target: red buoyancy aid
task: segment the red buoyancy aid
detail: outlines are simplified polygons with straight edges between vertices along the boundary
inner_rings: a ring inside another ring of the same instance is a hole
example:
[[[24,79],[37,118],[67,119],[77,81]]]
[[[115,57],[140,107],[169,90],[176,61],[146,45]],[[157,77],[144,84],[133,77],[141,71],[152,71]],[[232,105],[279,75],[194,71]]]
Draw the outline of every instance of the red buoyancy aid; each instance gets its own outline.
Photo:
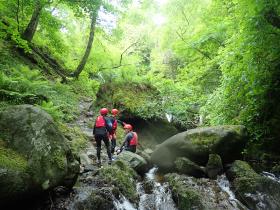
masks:
[[[133,137],[130,141],[130,146],[133,146],[138,144],[138,136],[136,132],[131,132],[133,133]]]
[[[112,129],[115,130],[117,129],[117,124],[118,126],[117,121],[115,118],[112,126]]]
[[[105,120],[103,116],[98,116],[95,122],[95,127],[100,128],[101,127],[105,127],[106,123],[105,124]]]

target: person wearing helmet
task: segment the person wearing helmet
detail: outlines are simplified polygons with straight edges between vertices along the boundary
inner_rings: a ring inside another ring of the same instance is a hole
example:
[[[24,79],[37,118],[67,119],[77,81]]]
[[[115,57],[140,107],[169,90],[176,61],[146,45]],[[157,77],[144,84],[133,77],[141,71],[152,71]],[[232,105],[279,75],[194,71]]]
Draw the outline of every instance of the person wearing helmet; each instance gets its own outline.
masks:
[[[108,116],[107,118],[108,110],[107,108],[103,108],[101,109],[100,110],[100,115],[96,118],[93,130],[93,134],[96,142],[97,158],[97,162],[100,167],[101,163],[101,159],[100,157],[101,151],[101,141],[103,141],[105,145],[107,150],[107,154],[109,159],[109,162],[107,163],[111,164],[112,160],[111,153],[109,137],[109,132],[111,132],[112,128],[112,123]]]
[[[119,154],[123,149],[127,151],[133,152],[134,153],[136,152],[136,148],[138,143],[138,137],[137,133],[133,131],[133,129],[132,125],[128,124],[124,124],[124,128],[126,135],[124,139],[124,141],[122,145],[118,151],[117,154]]]
[[[114,154],[116,145],[116,131],[118,123],[117,119],[116,118],[116,117],[119,112],[117,109],[112,109],[111,114],[113,115],[110,118],[112,125],[112,131],[110,132],[111,148],[111,153]]]

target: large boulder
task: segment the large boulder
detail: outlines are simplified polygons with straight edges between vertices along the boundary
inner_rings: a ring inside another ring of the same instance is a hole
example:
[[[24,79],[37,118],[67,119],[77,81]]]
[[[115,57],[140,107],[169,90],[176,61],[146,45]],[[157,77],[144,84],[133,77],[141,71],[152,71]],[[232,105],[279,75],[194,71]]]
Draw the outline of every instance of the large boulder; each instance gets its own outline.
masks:
[[[71,187],[75,183],[79,170],[79,163],[74,157],[67,143],[67,141],[58,129],[50,115],[38,108],[30,105],[19,105],[10,107],[0,113],[0,200],[2,202],[39,193],[59,185]]]
[[[237,196],[248,208],[253,209],[280,209],[280,183],[275,180],[262,176],[258,174],[251,168],[249,164],[243,161],[237,160],[232,164],[231,168],[227,171],[227,175],[230,181],[232,181],[234,190]]]
[[[132,168],[141,175],[142,175],[147,172],[148,168],[148,164],[146,160],[138,154],[127,151],[124,151],[118,155],[118,159],[124,161],[128,163],[131,168]]]
[[[247,134],[246,130],[244,126],[236,125],[224,125],[226,126],[207,127],[192,129],[178,134],[168,139],[161,144],[157,146],[157,147],[151,156],[151,161],[162,169],[165,170],[170,171],[174,170],[174,162],[177,157],[185,157],[196,163],[200,165],[204,165],[207,163],[209,154],[211,153],[215,153],[221,156],[224,164],[227,163],[232,162],[237,159],[240,158],[241,152],[244,147],[246,142]]]

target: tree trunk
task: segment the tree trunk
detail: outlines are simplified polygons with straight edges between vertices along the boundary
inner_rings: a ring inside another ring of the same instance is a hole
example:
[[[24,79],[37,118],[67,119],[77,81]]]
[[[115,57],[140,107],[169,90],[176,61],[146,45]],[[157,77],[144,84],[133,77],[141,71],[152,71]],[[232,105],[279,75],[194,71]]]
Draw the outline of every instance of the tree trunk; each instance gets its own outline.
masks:
[[[43,4],[41,4],[40,0],[36,0],[35,7],[30,21],[27,27],[21,37],[29,42],[31,42],[36,31],[40,16],[41,12],[43,8]]]
[[[89,56],[92,46],[92,45],[94,38],[95,27],[97,18],[97,11],[96,13],[92,14],[91,21],[90,34],[86,50],[83,57],[75,71],[72,74],[72,76],[78,78],[80,74],[84,68],[85,65]]]

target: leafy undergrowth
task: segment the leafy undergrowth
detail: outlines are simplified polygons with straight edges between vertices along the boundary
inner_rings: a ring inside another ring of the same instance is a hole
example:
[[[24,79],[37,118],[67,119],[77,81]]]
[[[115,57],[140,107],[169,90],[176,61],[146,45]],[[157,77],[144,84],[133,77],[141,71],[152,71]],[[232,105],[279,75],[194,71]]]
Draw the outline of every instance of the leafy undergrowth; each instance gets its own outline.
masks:
[[[85,74],[80,76],[79,80],[71,80],[66,84],[62,84],[59,78],[50,78],[38,67],[26,60],[18,54],[16,50],[12,48],[8,42],[0,40],[0,57],[2,58],[0,62],[0,109],[3,109],[9,105],[28,104],[39,106],[46,111],[53,117],[55,121],[64,122],[73,120],[78,113],[77,109],[79,100],[84,97],[94,98],[96,92],[99,84],[95,81],[88,81]]]

